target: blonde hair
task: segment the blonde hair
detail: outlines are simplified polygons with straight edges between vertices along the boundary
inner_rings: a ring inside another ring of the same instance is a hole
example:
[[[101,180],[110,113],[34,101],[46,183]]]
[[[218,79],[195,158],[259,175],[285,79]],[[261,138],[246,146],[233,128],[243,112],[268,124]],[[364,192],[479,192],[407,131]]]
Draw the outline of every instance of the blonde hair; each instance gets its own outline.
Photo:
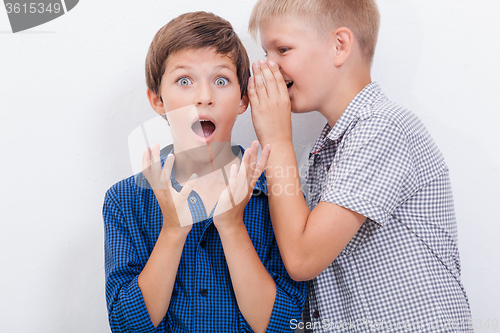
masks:
[[[254,7],[249,22],[249,31],[255,40],[260,26],[260,25],[273,17],[286,16],[294,16],[306,19],[314,25],[321,32],[325,31],[330,33],[341,27],[348,27],[352,32],[359,45],[363,58],[370,63],[372,62],[374,55],[380,23],[380,14],[375,0],[259,0]]]

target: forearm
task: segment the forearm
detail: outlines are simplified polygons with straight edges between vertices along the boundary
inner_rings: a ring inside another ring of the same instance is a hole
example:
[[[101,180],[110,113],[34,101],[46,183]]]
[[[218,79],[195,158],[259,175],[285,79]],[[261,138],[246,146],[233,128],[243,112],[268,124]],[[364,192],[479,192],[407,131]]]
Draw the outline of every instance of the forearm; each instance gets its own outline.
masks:
[[[288,266],[287,259],[293,253],[295,258],[300,251],[310,211],[304,198],[300,182],[299,173],[294,148],[291,141],[286,143],[274,144],[267,164],[266,173],[268,186],[270,213],[274,231],[285,265]]]
[[[302,193],[297,165],[292,142],[279,145],[275,144],[268,162],[267,176],[270,212],[274,231],[285,267],[292,278],[298,281],[310,280],[322,272],[337,256],[352,238],[364,221],[365,217],[349,210],[331,203],[321,202],[310,212]]]
[[[158,238],[155,246],[146,265],[142,271],[138,278],[138,285],[141,290],[146,307],[153,323],[155,327],[162,321],[168,309],[179,264],[186,236],[184,233],[163,228]]]
[[[255,332],[265,332],[271,316],[276,295],[276,286],[274,281],[267,271],[257,254],[246,229],[242,222],[236,226],[222,229],[219,232],[230,274],[238,306],[242,314]]]

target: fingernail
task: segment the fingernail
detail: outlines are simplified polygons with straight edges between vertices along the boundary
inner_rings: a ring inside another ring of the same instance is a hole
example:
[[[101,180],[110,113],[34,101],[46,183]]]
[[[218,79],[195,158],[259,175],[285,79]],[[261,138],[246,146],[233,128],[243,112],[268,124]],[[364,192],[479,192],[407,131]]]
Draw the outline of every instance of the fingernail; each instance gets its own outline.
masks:
[[[249,83],[253,83],[254,82],[254,78],[252,75],[249,79]]]
[[[272,61],[268,61],[269,65],[272,66],[276,66],[276,64]]]
[[[189,179],[190,180],[196,179],[197,178],[197,174],[195,172],[194,175],[193,173]]]
[[[267,60],[261,59],[260,58],[259,63],[264,64],[266,61]]]
[[[260,66],[259,62],[254,62],[253,65],[254,68],[259,68]]]

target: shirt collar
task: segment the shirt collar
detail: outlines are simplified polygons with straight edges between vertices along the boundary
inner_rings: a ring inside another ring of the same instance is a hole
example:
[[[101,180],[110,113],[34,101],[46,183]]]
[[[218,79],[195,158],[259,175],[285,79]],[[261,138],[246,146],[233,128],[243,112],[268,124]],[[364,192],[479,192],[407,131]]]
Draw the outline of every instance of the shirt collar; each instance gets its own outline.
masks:
[[[326,139],[333,141],[335,141],[342,137],[349,127],[352,122],[356,119],[362,119],[362,120],[370,118],[372,114],[371,104],[382,94],[382,92],[379,86],[375,81],[369,84],[353,99],[337,121],[333,128],[327,123],[323,129],[318,139],[312,149],[311,154],[316,154],[321,150],[325,143]]]
[[[345,133],[352,121],[358,118],[364,120],[370,118],[372,114],[371,106],[376,98],[382,93],[380,87],[376,82],[372,82],[365,87],[350,103],[327,136],[331,140],[337,140]]]
[[[264,193],[267,195],[267,184],[265,174],[265,170],[257,181],[254,188],[254,194],[257,190]],[[174,153],[174,149],[173,145],[169,145],[161,150],[160,155],[162,166],[163,167],[164,162],[168,155]],[[240,160],[240,162],[245,150],[241,145],[235,145],[231,147],[231,148],[234,155],[238,157]],[[182,188],[175,178],[175,172],[173,167],[172,169],[170,177],[173,187],[179,192]]]

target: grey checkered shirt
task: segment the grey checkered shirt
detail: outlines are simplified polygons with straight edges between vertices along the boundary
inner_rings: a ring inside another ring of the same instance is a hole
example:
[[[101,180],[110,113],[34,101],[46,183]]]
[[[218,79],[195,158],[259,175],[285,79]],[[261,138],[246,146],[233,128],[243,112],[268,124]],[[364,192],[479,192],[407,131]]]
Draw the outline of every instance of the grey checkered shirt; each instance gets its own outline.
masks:
[[[308,313],[315,332],[472,332],[470,308],[466,294],[460,280],[460,263],[457,245],[457,231],[448,169],[440,152],[422,124],[415,115],[389,101],[376,83],[371,83],[352,101],[333,128],[327,124],[313,148],[309,158],[308,189],[308,205],[311,210],[321,201],[330,202],[364,215],[366,219],[361,228],[339,255],[319,276],[309,282],[309,302]]]

